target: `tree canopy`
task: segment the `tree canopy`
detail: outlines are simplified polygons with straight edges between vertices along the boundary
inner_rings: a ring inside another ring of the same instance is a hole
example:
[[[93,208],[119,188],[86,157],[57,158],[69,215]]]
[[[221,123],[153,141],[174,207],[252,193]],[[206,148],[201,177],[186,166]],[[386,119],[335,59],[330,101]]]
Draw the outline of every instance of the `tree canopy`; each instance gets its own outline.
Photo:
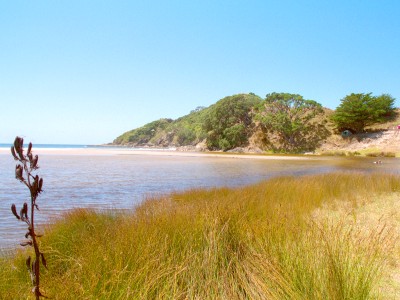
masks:
[[[227,150],[244,145],[248,140],[248,135],[251,128],[252,120],[251,111],[253,107],[261,102],[261,100],[258,96],[249,94],[240,94],[232,96],[226,97],[220,100],[210,108],[204,123],[204,128],[207,133],[207,146],[211,149],[218,149]]]
[[[341,131],[346,129],[357,133],[361,132],[368,126],[386,121],[395,114],[394,103],[395,99],[386,93],[379,96],[372,96],[372,93],[365,94],[361,93],[357,94],[353,93],[348,95],[341,100],[341,103],[331,118],[340,132]]]
[[[265,132],[271,133],[278,137],[280,148],[274,150],[288,151],[292,152],[295,151],[306,150],[313,146],[318,140],[324,136],[320,133],[324,128],[323,124],[320,124],[314,120],[317,115],[323,114],[323,110],[321,105],[315,101],[303,99],[302,95],[285,93],[272,93],[266,95],[265,100],[257,108],[255,114],[255,118],[260,124]]]

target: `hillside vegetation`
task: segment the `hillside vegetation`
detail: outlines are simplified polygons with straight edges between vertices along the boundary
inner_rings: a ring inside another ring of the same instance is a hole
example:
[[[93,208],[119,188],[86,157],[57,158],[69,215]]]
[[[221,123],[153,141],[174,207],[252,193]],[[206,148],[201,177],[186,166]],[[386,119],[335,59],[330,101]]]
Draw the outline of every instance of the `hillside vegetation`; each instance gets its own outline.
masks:
[[[254,94],[249,94],[241,94],[225,97],[209,107],[198,107],[187,115],[175,120],[169,119],[161,119],[129,131],[116,138],[112,144],[136,147],[175,147],[188,146],[193,148],[197,145],[199,150],[221,150],[225,151],[240,147],[254,149],[259,152],[271,150],[277,152],[288,150],[313,150],[328,132],[325,127],[326,121],[325,109],[314,115],[307,113],[308,121],[312,119],[319,122],[318,130],[312,131],[318,127],[312,126],[301,126],[308,129],[299,136],[300,120],[307,114],[297,113],[298,119],[286,121],[286,126],[289,130],[282,131],[282,135],[268,127],[263,121],[268,115],[264,110],[267,101]],[[301,101],[294,103],[284,104],[287,110],[295,110],[303,107],[308,100],[303,100],[301,96],[288,94],[277,94],[270,95],[284,95],[290,98],[299,97]],[[289,132],[288,138],[281,137]],[[320,138],[315,137],[317,132]],[[319,107],[316,102],[311,102]],[[275,107],[278,111],[281,107]]]
[[[175,120],[169,119],[161,119],[147,124],[139,128],[128,131],[115,139],[112,143],[117,145],[166,147],[194,145],[206,140],[210,136],[224,136],[223,130],[229,131],[229,128],[234,126],[250,116],[249,114],[252,107],[263,100],[259,97],[252,94],[240,94],[227,97],[208,107],[199,107],[192,111],[187,115]],[[247,126],[252,122],[243,122]],[[209,134],[209,130],[214,132]],[[209,145],[214,145],[212,141]],[[216,143],[215,146],[220,146]]]
[[[209,107],[198,107],[187,115],[175,120],[169,119],[160,119],[124,133],[115,139],[112,144],[135,147],[180,147],[180,150],[219,151],[249,152],[300,153],[322,149],[323,151],[338,150],[337,144],[345,146],[349,140],[343,138],[340,134],[346,129],[354,138],[363,139],[368,132],[387,129],[398,121],[399,112],[393,106],[394,98],[386,94],[374,97],[370,94],[351,94],[342,99],[341,104],[336,111],[324,108],[316,101],[304,99],[301,95],[284,93],[270,93],[264,99],[254,94],[241,94],[225,97]]]

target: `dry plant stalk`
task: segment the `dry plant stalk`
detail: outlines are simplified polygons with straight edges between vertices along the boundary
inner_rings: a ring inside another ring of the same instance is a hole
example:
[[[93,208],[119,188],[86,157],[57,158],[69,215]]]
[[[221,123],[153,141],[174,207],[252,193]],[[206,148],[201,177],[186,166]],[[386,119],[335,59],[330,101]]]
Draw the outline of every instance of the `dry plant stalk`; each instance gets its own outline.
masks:
[[[46,261],[43,253],[40,251],[37,238],[41,236],[36,234],[35,229],[34,216],[35,218],[35,210],[40,210],[36,202],[39,195],[42,191],[43,179],[32,173],[39,168],[38,163],[38,155],[33,156],[32,151],[32,143],[29,144],[26,154],[24,154],[23,143],[23,139],[19,137],[15,137],[14,146],[11,147],[11,152],[15,160],[18,162],[16,166],[15,173],[16,178],[28,188],[30,192],[30,208],[25,201],[18,215],[15,203],[11,205],[11,210],[15,217],[28,225],[28,230],[25,235],[26,241],[20,244],[22,246],[29,246],[33,247],[35,254],[33,261],[29,255],[26,260],[26,264],[32,280],[33,287],[32,291],[37,299],[41,297],[47,298],[40,292],[40,263],[47,268]]]

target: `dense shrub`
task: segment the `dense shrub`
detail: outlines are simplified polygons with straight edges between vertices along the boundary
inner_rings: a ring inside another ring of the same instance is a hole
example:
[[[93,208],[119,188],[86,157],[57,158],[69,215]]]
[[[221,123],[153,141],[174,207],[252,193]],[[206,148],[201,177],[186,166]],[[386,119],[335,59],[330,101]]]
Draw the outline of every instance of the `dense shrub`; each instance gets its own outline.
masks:
[[[374,96],[370,93],[366,94],[353,94],[348,95],[341,100],[341,103],[334,113],[331,118],[339,131],[348,130],[359,133],[363,131],[365,127],[374,124],[384,122],[395,116],[394,98],[387,94],[383,94],[379,96]]]

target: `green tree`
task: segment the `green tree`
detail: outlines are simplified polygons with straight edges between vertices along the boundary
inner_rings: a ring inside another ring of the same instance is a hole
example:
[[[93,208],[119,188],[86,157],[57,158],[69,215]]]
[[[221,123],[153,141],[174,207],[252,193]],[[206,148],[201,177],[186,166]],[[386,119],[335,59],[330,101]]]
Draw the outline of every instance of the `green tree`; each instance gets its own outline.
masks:
[[[195,131],[188,127],[184,127],[186,126],[178,128],[176,135],[177,135],[177,141],[179,145],[189,145],[193,143],[193,140],[194,142],[196,138],[196,134]]]
[[[363,93],[357,94],[353,93],[348,95],[341,100],[341,103],[331,118],[339,130],[349,129],[355,132],[361,132],[368,126],[378,123],[384,122],[395,115],[394,103],[395,99],[386,93],[379,96],[372,96],[372,93],[364,94]]]
[[[252,120],[251,113],[252,108],[262,100],[257,96],[248,94],[241,94],[237,95],[226,97],[222,99],[212,106],[210,108],[204,122],[204,129],[207,133],[207,146],[211,149],[221,149],[225,151],[237,147],[242,146],[248,142],[248,135],[251,131]]]
[[[279,145],[273,145],[274,150],[294,152],[302,150],[309,150],[326,135],[326,128],[321,122],[317,122],[316,117],[323,114],[323,110],[321,105],[315,101],[311,100],[305,100],[301,95],[285,93],[272,93],[266,95],[266,99],[258,106],[255,112],[255,120],[258,121],[265,134],[277,137]]]

